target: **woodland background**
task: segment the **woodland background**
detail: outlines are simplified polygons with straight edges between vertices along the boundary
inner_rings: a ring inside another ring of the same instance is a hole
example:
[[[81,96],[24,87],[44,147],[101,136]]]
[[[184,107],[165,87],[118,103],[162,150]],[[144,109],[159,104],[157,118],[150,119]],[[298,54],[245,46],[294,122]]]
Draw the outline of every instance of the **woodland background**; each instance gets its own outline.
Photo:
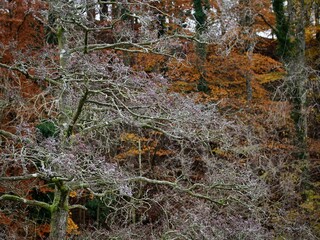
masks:
[[[116,1],[80,0],[74,1],[0,0],[0,239],[315,239],[320,238],[320,78],[320,0],[187,0],[122,0]]]

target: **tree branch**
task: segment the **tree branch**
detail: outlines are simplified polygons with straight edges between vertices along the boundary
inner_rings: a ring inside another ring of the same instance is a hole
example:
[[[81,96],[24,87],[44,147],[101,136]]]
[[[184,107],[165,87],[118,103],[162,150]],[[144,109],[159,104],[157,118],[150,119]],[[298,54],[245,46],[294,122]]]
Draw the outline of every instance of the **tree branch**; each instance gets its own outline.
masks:
[[[221,206],[226,204],[222,202],[224,201],[218,201],[213,199],[209,196],[198,193],[193,192],[190,188],[185,188],[177,184],[179,183],[175,182],[172,182],[164,180],[148,179],[150,178],[142,177],[135,177],[133,178],[127,179],[127,181],[140,182],[144,182],[152,184],[163,185],[165,185],[177,190],[185,193],[197,198],[203,199],[214,203]]]
[[[84,105],[88,96],[89,92],[87,88],[86,87],[84,95],[82,96],[80,100],[75,114],[73,118],[71,123],[69,124],[66,135],[68,139],[68,137],[72,134],[74,126],[76,123],[82,111]]]
[[[278,33],[277,29],[273,27],[261,13],[259,13],[258,16],[260,16],[265,23],[271,28],[273,32],[277,35]]]
[[[21,73],[27,78],[32,80],[33,81],[37,81],[44,80],[50,83],[58,86],[60,83],[52,79],[48,78],[42,79],[30,74],[29,73],[27,69],[23,69],[13,66],[8,65],[6,64],[0,63],[0,67],[8,69],[8,70],[17,71]]]
[[[0,129],[0,135],[5,136],[3,137],[9,138],[14,140],[18,140],[19,138],[15,135],[7,131],[3,130]]]
[[[85,210],[86,210],[88,209],[84,206],[79,204],[77,204],[69,206],[68,210],[69,208],[69,210],[77,208]]]
[[[185,139],[183,137],[174,135],[160,128],[153,126],[152,126],[148,124],[142,124],[141,127],[144,128],[151,129],[162,133],[169,137],[179,140]]]
[[[160,41],[161,40],[156,40],[154,41],[141,43],[125,42],[121,42],[109,44],[89,44],[86,46],[78,47],[74,48],[69,50],[69,54],[71,54],[75,52],[81,51],[81,52],[87,47],[87,51],[89,52],[98,51],[96,50],[113,49],[120,48],[124,50],[127,48],[133,48],[142,49],[145,53],[149,52],[149,49],[145,47],[148,46],[150,46]],[[140,51],[142,50],[137,50]]]
[[[25,175],[21,176],[14,176],[4,177],[0,177],[0,181],[15,181],[28,180],[34,178],[40,178],[44,179],[43,175],[42,175],[38,173],[34,173],[34,174]]]
[[[20,138],[14,134],[11,133],[7,131],[3,130],[0,129],[0,137],[1,135],[5,137],[5,138],[9,138],[15,141],[20,142],[28,142],[28,143],[32,142],[30,139],[23,137],[24,138]]]
[[[30,200],[25,198],[14,195],[9,194],[5,194],[0,197],[0,201],[5,200],[15,201],[17,202],[24,203],[28,205],[40,207],[46,209],[50,211],[51,207],[51,205],[47,203],[39,201],[34,200]]]

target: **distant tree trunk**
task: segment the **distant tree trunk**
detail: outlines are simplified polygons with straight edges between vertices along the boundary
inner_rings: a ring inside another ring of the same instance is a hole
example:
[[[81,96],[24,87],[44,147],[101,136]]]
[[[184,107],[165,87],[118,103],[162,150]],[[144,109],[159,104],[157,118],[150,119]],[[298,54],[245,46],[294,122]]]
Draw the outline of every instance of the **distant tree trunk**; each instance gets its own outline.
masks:
[[[160,12],[157,16],[158,28],[159,28],[158,31],[158,38],[162,37],[166,32],[167,28],[166,30],[166,17],[161,13]]]
[[[107,3],[100,3],[100,19],[103,20],[107,19],[108,18],[110,14],[109,9],[109,4]]]
[[[88,21],[93,22],[95,21],[96,14],[95,10],[96,12],[95,6],[96,8],[96,4],[95,0],[86,0],[86,7],[87,17]]]
[[[287,12],[286,14],[284,0],[273,0],[273,6],[276,17],[276,33],[278,40],[278,53],[287,67],[288,79],[289,96],[292,106],[291,116],[295,124],[296,136],[296,145],[298,149],[297,157],[301,159],[308,159],[307,142],[307,83],[308,75],[307,77],[305,58],[305,25],[306,27],[305,18],[305,5],[304,0],[294,1],[287,1]]]
[[[208,82],[207,84],[206,78],[205,63],[207,55],[207,48],[206,43],[202,42],[198,42],[196,44],[196,52],[198,56],[197,68],[200,73],[200,78],[198,82],[198,86],[197,87],[198,91],[207,92],[209,91]],[[196,22],[196,28],[197,38],[201,41],[201,36],[206,29],[206,23],[207,17],[204,11],[204,6],[203,0],[193,0],[194,15]]]
[[[316,39],[320,44],[320,2],[318,1],[316,1],[314,5],[314,15],[315,19],[316,33]]]
[[[240,0],[239,2],[240,10],[241,8],[240,15],[240,21],[239,23],[241,27],[241,31],[244,39],[244,47],[243,51],[246,53],[249,61],[250,66],[251,65],[252,61],[252,57],[254,48],[254,42],[252,29],[253,19],[252,10],[250,6],[250,0]],[[246,82],[246,86],[247,100],[249,103],[252,99],[253,90],[252,87],[252,75],[251,70],[249,66],[244,75]]]
[[[290,23],[291,17],[288,17],[292,14],[288,15],[286,15],[285,6],[285,0],[273,0],[272,4],[276,19],[276,31],[275,33],[277,37],[278,43],[277,50],[277,54],[284,62],[289,61],[289,60],[292,55],[292,51],[294,47],[292,40],[291,42]],[[288,3],[289,6],[292,3]]]
[[[245,76],[246,83],[246,87],[247,101],[248,103],[251,102],[253,94],[252,83],[252,74],[249,69],[248,71],[247,69]],[[251,60],[252,59],[248,60],[251,61]]]
[[[116,1],[115,0],[111,0],[112,6],[111,14],[112,16],[112,20],[118,19],[121,15],[119,7]]]
[[[299,148],[299,157],[303,159],[307,159],[307,86],[306,88],[308,76],[306,71],[305,54],[305,50],[306,46],[305,41],[305,5],[304,0],[299,0],[296,7],[297,11],[296,15],[297,17],[296,40],[296,57],[291,60],[292,63],[289,66],[289,70],[292,75],[294,85],[292,91],[293,109],[292,113],[293,119],[295,123],[297,136],[297,144]]]
[[[46,37],[46,41],[48,44],[52,44],[57,45],[58,43],[57,35],[54,30],[55,28],[55,24],[56,18],[55,13],[52,12],[50,8],[49,10],[48,17],[48,25],[45,29]]]
[[[67,226],[67,222],[69,209],[68,200],[69,196],[69,192],[68,190],[64,188],[63,184],[59,182],[56,186],[55,190],[55,194],[53,202],[51,209],[51,219],[50,228],[51,226],[49,238],[50,240],[54,240],[61,239],[61,240],[66,239]]]

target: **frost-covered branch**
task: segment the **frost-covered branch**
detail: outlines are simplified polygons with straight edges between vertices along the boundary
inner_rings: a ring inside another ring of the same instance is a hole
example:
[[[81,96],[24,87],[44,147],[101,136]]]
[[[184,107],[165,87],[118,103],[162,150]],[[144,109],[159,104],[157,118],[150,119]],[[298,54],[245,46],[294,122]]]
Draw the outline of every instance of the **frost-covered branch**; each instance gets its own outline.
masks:
[[[136,182],[143,182],[152,184],[169,186],[175,190],[182,192],[197,198],[206,200],[216,204],[220,206],[225,204],[223,203],[225,202],[215,200],[211,197],[208,195],[206,195],[192,191],[190,188],[185,188],[180,185],[176,182],[174,182],[163,180],[150,179],[145,177],[132,177],[134,178],[127,179],[127,181]]]
[[[0,67],[3,68],[14,71],[17,71],[22,74],[27,78],[32,80],[33,81],[43,81],[43,80],[54,85],[58,86],[61,84],[57,81],[60,77],[56,78],[58,79],[44,78],[40,78],[35,75],[30,74],[28,70],[23,65],[22,67],[16,66],[11,66],[6,64],[0,63]]]

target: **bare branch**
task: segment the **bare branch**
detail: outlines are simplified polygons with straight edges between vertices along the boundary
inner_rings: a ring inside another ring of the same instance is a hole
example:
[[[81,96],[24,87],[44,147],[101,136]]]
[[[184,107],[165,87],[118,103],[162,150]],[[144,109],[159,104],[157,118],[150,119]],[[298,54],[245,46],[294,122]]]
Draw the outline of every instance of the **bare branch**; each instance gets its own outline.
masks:
[[[42,178],[43,180],[44,176],[43,175],[38,173],[34,173],[34,174],[27,175],[17,176],[1,177],[0,176],[0,181],[16,181],[27,180],[35,178]]]
[[[146,46],[150,46],[158,42],[160,40],[156,40],[151,42],[146,42],[137,44],[132,42],[121,42],[109,44],[89,44],[86,46],[77,47],[69,50],[69,54],[80,51],[84,51],[84,49],[87,49],[88,52],[90,52],[107,49],[111,49],[122,48],[120,49],[134,48],[141,49],[146,53],[149,51],[147,47],[146,49]]]
[[[162,129],[158,127],[153,126],[148,124],[142,124],[142,127],[145,128],[151,129],[157,131],[158,131],[164,134],[169,137],[179,140],[181,140],[184,138],[176,135],[171,134],[163,129]]]
[[[60,84],[60,83],[53,79],[47,78],[42,79],[30,74],[27,69],[22,69],[18,67],[12,66],[6,64],[0,63],[0,67],[8,69],[8,70],[17,71],[21,73],[29,79],[31,79],[33,81],[41,81],[43,80],[52,84],[59,86]]]
[[[69,206],[68,210],[69,208],[69,210],[77,208],[85,210],[86,210],[88,209],[84,206],[79,204],[77,204]]]
[[[14,201],[26,204],[28,205],[40,207],[46,209],[50,211],[51,209],[51,205],[47,203],[39,201],[34,200],[30,200],[25,198],[14,195],[7,194],[3,194],[5,195],[0,196],[0,201],[5,200]]]
[[[226,204],[222,201],[218,201],[213,199],[209,196],[198,193],[193,192],[190,188],[185,188],[181,186],[176,182],[172,182],[164,180],[148,179],[150,178],[143,177],[139,176],[141,177],[136,177],[128,179],[127,180],[127,181],[140,182],[145,182],[147,183],[161,185],[165,185],[170,187],[174,189],[185,193],[197,198],[203,199],[214,203],[220,206],[224,205]]]
[[[267,21],[267,20],[264,16],[263,14],[259,13],[258,12],[258,16],[260,16],[265,23],[271,28],[273,32],[277,35],[278,33],[277,29],[273,27],[269,21]]]
[[[15,135],[7,131],[3,130],[0,129],[0,135],[5,136],[3,137],[9,138],[14,140],[18,140],[19,138]]]
[[[82,111],[84,105],[88,96],[89,92],[87,88],[86,89],[84,94],[79,101],[79,103],[75,114],[67,130],[67,134],[66,132],[67,139],[72,134],[74,126],[76,123]]]
[[[0,137],[1,135],[5,137],[5,138],[9,138],[18,142],[26,142],[30,143],[31,141],[31,140],[25,137],[23,137],[23,139],[19,137],[16,135],[4,130],[0,129]]]

